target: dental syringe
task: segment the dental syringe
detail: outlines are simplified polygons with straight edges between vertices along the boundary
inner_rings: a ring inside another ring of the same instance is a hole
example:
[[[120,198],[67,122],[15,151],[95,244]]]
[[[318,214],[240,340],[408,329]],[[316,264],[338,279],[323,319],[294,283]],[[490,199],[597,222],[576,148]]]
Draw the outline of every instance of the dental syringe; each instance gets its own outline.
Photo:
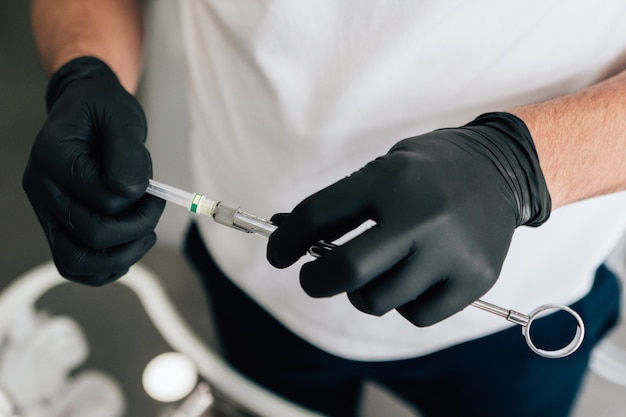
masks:
[[[567,356],[576,351],[582,343],[585,333],[584,323],[579,314],[567,306],[556,304],[551,304],[540,306],[527,315],[516,311],[497,306],[479,299],[470,304],[475,307],[504,318],[508,321],[521,326],[522,332],[530,349],[541,356],[549,358],[558,358]],[[146,192],[183,207],[194,213],[202,214],[212,217],[216,222],[244,232],[257,234],[268,238],[277,228],[275,224],[268,220],[243,212],[238,205],[210,200],[201,194],[188,192],[150,179]],[[551,350],[540,349],[532,342],[530,328],[534,320],[548,313],[560,310],[567,312],[575,319],[577,326],[576,332],[570,343],[561,349]],[[332,243],[320,241],[309,248],[309,254],[315,257],[319,257],[337,247]]]

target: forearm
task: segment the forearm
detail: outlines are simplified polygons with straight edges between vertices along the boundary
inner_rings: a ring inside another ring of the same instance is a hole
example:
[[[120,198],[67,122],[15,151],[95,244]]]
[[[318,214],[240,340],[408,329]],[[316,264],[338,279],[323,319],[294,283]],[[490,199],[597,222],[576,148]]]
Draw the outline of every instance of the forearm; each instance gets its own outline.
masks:
[[[535,143],[544,175],[551,195],[554,209],[575,201],[626,189],[626,71],[605,81],[570,95],[531,105],[515,108],[511,112],[525,121],[531,133]]]
[[[127,90],[133,93],[136,89],[141,71],[143,41],[142,0],[101,0],[97,1],[79,0],[31,0],[31,19],[34,38],[46,74],[51,74],[71,59],[81,56],[94,56],[104,61],[111,67]]]

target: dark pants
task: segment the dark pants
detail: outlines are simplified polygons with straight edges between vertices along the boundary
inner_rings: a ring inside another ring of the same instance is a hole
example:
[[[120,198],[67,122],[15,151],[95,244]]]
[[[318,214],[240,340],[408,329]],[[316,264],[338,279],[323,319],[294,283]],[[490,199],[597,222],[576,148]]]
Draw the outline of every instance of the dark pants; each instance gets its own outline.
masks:
[[[344,359],[322,351],[290,332],[235,286],[216,266],[204,246],[196,228],[192,225],[186,240],[186,253],[202,279],[210,298],[224,356],[235,368],[265,387],[297,403],[331,416],[355,416],[363,382],[372,381],[395,393],[428,417],[443,416],[552,417],[567,416],[570,412],[586,370],[591,350],[598,341],[616,322],[619,310],[619,285],[615,276],[604,266],[598,269],[592,291],[572,306],[584,319],[587,331],[584,343],[577,352],[566,358],[548,359],[537,356],[528,349],[518,326],[418,358],[397,361],[363,362]],[[571,318],[555,314],[541,319],[536,325],[543,343],[559,346],[564,344],[559,330],[571,335]]]

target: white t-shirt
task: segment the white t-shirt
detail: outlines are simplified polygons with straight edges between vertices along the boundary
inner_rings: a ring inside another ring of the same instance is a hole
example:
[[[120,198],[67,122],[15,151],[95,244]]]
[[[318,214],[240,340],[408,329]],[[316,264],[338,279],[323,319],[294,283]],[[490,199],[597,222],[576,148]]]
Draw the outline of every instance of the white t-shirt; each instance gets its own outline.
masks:
[[[436,129],[464,124],[483,112],[501,110],[575,91],[626,68],[626,1],[500,1],[222,0],[180,0],[183,37],[188,63],[194,188],[212,198],[240,204],[243,210],[264,217],[291,210],[303,198],[362,167],[367,162],[384,153],[398,140]],[[505,320],[471,307],[429,328],[416,328],[393,311],[379,318],[356,311],[344,294],[324,299],[310,299],[299,286],[298,264],[283,271],[272,268],[265,259],[265,238],[241,233],[199,218],[202,235],[219,265],[234,282],[295,333],[332,354],[354,359],[377,360],[419,356],[509,327]],[[549,222],[538,228],[517,229],[500,280],[482,299],[524,313],[543,303],[571,303],[589,291],[594,271],[626,230],[626,193],[619,193],[566,206],[554,212]]]

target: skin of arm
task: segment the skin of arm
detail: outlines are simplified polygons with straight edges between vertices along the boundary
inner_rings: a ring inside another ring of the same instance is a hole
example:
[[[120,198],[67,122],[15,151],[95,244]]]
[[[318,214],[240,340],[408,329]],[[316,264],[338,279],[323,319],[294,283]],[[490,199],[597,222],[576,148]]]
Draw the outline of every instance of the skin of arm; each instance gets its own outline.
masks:
[[[509,111],[524,120],[528,127],[535,143],[542,169],[552,200],[553,209],[577,201],[626,189],[626,70],[612,77],[572,94],[530,105],[515,108]]]
[[[31,21],[34,39],[45,72],[50,75],[71,59],[83,56],[92,56],[100,59],[108,64],[116,74],[122,84],[129,92],[134,93],[137,87],[141,70],[143,50],[143,17],[141,0],[100,0],[96,2],[88,0],[31,0]]]

